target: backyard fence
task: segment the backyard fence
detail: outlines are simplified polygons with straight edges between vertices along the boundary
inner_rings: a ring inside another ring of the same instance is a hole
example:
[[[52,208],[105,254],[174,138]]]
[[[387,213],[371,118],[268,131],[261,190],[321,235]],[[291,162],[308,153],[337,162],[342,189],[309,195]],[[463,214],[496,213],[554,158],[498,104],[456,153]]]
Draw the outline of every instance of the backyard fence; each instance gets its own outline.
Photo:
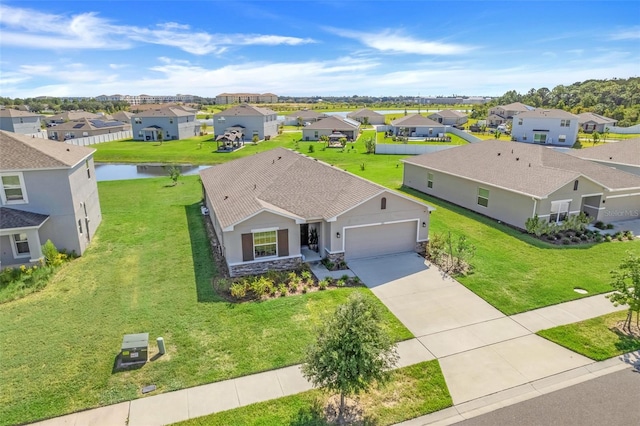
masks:
[[[627,134],[633,134],[640,133],[640,124],[638,124],[628,127],[609,126],[609,131],[610,133]]]
[[[431,153],[457,147],[461,145],[434,145],[410,144],[376,144],[375,149],[375,154],[387,154],[410,155],[417,155],[427,153]],[[442,143],[446,144],[446,142]]]
[[[455,128],[451,126],[447,126],[446,131],[447,133],[451,133],[455,135],[460,137],[470,143],[474,143],[482,141],[481,140],[481,139],[471,134],[459,129]]]
[[[65,142],[69,144],[80,146],[84,146],[119,140],[128,139],[132,139],[132,131],[122,131],[118,132],[100,135],[86,137],[80,138],[67,139]]]

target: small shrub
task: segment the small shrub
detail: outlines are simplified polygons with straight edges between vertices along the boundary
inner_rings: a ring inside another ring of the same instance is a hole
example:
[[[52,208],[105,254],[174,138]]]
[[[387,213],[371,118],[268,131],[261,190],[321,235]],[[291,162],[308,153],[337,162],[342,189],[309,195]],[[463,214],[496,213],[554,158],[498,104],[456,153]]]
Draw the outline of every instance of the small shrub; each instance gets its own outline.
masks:
[[[343,260],[342,260],[338,262],[338,269],[343,270],[343,269],[347,269],[347,263]]]
[[[365,164],[364,162],[359,165],[361,166],[359,166],[361,171],[364,171],[365,169]]]
[[[595,237],[595,241],[596,243],[600,243],[603,242],[604,239],[602,235],[596,235]]]
[[[621,233],[619,233],[616,238],[617,238],[618,241],[623,241],[624,237],[625,236]]]
[[[610,235],[606,235],[604,239],[606,242],[610,242],[612,241],[612,237]]]
[[[335,264],[331,261],[326,258],[322,260],[322,264],[329,270],[333,270],[335,266]]]
[[[304,285],[302,288],[302,293],[305,294],[308,292],[309,288],[309,286],[308,285]]]
[[[232,284],[231,280],[225,278],[221,278],[217,280],[216,279],[214,286],[216,290],[220,293],[226,293],[230,291],[230,288]]]
[[[553,235],[547,235],[546,238],[547,240],[552,241],[556,241],[556,237]]]
[[[231,296],[237,299],[241,299],[245,297],[246,295],[246,288],[243,282],[236,282],[238,283],[233,283],[230,288]]]
[[[308,149],[308,153],[314,153],[315,150],[313,145],[309,145]]]
[[[345,286],[346,284],[345,280],[341,279],[339,279],[336,283],[336,287],[339,287],[340,288]]]
[[[614,225],[610,223],[608,224],[606,224],[606,228],[607,230],[614,229]]]
[[[572,238],[571,236],[571,242],[578,243],[582,240],[577,236],[573,236]]]
[[[44,256],[46,265],[57,266],[63,262],[57,263],[59,260],[58,258],[59,252],[55,246],[49,238],[42,247],[42,253]]]
[[[288,290],[286,285],[284,284],[280,284],[278,287],[278,291],[281,297],[283,297],[287,295]]]
[[[359,277],[355,276],[351,278],[353,279],[352,280],[353,284],[357,285],[361,283],[361,279],[360,281]]]
[[[348,281],[350,277],[349,276],[348,274],[343,274],[340,279],[346,282],[347,281]]]
[[[319,290],[326,290],[329,284],[327,280],[328,279],[324,279],[320,281],[319,280],[318,286]]]
[[[303,270],[300,275],[301,275],[302,280],[308,285],[312,283],[313,283],[313,279],[312,274],[309,270]]]
[[[594,227],[601,230],[605,229],[605,224],[601,221],[597,221],[596,223],[595,221]]]
[[[252,138],[252,142],[255,143],[259,142],[259,137],[256,135],[255,134]]]
[[[590,237],[586,234],[582,234],[580,237],[581,240],[583,241],[587,241],[589,238]]]
[[[563,245],[567,245],[571,243],[571,242],[570,238],[566,237],[563,237],[561,241]]]

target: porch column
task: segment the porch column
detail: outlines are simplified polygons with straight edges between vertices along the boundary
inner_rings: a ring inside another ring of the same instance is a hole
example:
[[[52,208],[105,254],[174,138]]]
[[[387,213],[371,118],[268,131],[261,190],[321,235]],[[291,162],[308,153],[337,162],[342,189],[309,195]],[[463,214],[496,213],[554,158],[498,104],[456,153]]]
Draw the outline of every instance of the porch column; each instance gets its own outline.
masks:
[[[37,262],[43,259],[42,249],[39,234],[37,229],[30,229],[23,232],[27,234],[27,241],[29,246],[29,250],[31,258],[30,257],[30,262]]]

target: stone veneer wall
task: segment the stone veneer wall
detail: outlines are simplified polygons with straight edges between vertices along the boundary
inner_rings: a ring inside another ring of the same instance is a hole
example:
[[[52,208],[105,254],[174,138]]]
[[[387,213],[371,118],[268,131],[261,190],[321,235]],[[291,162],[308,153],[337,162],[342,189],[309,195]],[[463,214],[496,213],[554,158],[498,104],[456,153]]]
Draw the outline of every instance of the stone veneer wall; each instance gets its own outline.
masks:
[[[419,254],[421,255],[425,255],[426,253],[428,242],[429,241],[424,241],[426,242],[417,242],[415,247],[415,251]]]
[[[276,270],[280,271],[285,270],[293,270],[299,267],[302,263],[301,257],[295,257],[293,258],[278,259],[261,262],[254,262],[229,266],[229,275],[232,277],[261,274],[265,273],[269,270]]]
[[[344,261],[344,253],[327,253],[326,256],[326,258],[330,261],[334,263],[338,263],[339,262]]]

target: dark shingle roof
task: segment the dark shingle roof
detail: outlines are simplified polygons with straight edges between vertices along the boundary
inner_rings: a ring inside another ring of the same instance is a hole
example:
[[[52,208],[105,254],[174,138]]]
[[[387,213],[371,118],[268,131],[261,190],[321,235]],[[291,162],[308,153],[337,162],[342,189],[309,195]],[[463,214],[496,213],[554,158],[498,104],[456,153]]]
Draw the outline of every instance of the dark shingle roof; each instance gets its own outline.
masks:
[[[356,122],[355,124],[351,122],[336,116],[329,116],[311,124],[303,129],[316,130],[328,130],[351,131],[356,131],[359,127],[359,123]]]
[[[67,168],[72,167],[91,155],[96,150],[80,146],[78,146],[36,138],[4,131],[0,131],[0,170],[4,171],[11,170],[23,170],[57,168]]]
[[[0,229],[5,229],[3,230],[21,228],[38,227],[44,223],[50,216],[46,215],[30,212],[4,207],[0,207]]]

